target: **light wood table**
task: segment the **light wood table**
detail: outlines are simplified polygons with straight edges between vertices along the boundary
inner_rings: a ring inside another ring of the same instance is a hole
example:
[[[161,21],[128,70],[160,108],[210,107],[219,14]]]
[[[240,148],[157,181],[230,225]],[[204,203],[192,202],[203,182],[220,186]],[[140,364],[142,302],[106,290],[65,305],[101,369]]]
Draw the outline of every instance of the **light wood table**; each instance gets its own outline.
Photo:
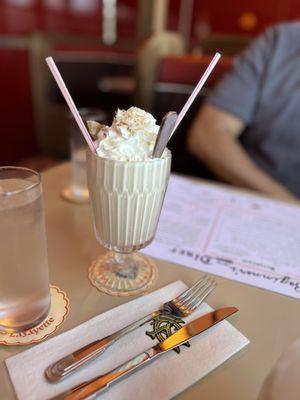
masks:
[[[300,316],[300,302],[294,299],[225,279],[215,277],[218,283],[217,289],[208,302],[215,308],[226,304],[237,306],[240,312],[230,320],[251,342],[247,347],[214,371],[178,396],[177,400],[192,400],[196,399],[215,400],[252,400],[256,398],[263,380],[283,350],[300,335],[299,314]],[[99,314],[120,304],[131,300],[132,298],[112,297],[101,293],[91,286],[87,278],[87,268],[92,260],[96,258],[101,250],[94,237],[90,209],[89,205],[73,205],[61,199],[59,191],[70,183],[71,172],[69,164],[63,164],[49,170],[43,174],[43,183],[45,199],[50,276],[51,282],[66,291],[70,300],[70,314],[59,330],[57,334],[64,332]],[[179,279],[190,285],[200,277],[201,273],[192,269],[158,260],[159,278],[153,290]],[[8,357],[24,350],[29,347],[6,347],[0,345],[0,400],[16,399],[3,360]],[[23,372],[26,374],[26,365]]]

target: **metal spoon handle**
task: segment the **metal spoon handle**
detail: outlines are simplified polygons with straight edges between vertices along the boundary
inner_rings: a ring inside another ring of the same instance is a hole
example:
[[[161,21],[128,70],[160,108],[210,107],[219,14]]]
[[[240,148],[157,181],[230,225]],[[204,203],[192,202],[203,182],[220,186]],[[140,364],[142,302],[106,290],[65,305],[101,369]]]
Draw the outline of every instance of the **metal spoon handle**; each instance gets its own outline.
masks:
[[[152,157],[155,158],[160,158],[164,151],[171,135],[177,119],[177,113],[172,111],[170,111],[163,117],[154,147]]]
[[[83,347],[55,362],[46,368],[45,372],[45,376],[49,382],[58,382],[74,372],[79,368],[103,353],[114,343],[123,336],[149,321],[155,316],[160,314],[162,310],[159,310],[140,319],[120,330],[104,338],[95,341]]]

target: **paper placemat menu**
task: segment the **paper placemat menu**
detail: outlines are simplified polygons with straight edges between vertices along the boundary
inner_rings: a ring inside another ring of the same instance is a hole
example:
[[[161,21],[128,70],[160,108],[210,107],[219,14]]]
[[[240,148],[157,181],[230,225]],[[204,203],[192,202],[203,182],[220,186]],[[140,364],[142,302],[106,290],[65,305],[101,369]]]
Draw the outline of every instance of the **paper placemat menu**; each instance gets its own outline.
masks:
[[[172,175],[170,181],[156,236],[152,244],[144,249],[144,253],[161,259],[204,271],[300,299],[300,206],[289,204],[252,195],[238,193],[222,188]]]

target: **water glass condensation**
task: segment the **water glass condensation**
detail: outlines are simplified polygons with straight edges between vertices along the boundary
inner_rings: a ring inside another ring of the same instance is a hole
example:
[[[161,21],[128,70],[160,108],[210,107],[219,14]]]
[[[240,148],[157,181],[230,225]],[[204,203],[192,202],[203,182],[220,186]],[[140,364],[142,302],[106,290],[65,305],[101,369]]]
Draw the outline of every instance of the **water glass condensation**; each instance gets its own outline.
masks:
[[[46,317],[50,308],[50,295],[46,238],[44,216],[44,208],[41,181],[40,175],[36,172],[28,169],[16,167],[0,167],[0,331],[15,332],[23,331],[36,325]]]

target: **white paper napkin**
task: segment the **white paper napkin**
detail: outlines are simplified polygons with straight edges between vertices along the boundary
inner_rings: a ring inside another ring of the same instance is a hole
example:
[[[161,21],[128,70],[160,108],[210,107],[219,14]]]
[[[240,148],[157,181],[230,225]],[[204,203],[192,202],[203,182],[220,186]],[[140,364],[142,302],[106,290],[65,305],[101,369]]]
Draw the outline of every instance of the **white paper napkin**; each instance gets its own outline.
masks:
[[[153,330],[150,325],[143,326],[122,338],[97,359],[76,373],[60,383],[54,384],[48,383],[43,374],[46,367],[55,361],[94,340],[105,336],[154,311],[165,302],[173,298],[187,288],[182,281],[177,281],[152,293],[122,305],[91,319],[77,327],[5,360],[14,387],[19,400],[46,400],[84,381],[95,377],[108,371],[138,354],[153,346],[156,342],[145,334],[145,330]],[[198,337],[192,339],[190,349],[182,345],[180,354],[170,351],[111,387],[99,397],[99,399],[122,400],[142,399],[146,400],[161,399],[170,399],[203,377],[249,343],[248,339],[244,336],[227,321],[223,321],[216,326],[203,333]],[[200,308],[185,320],[191,320],[211,310],[207,304],[203,304]]]

